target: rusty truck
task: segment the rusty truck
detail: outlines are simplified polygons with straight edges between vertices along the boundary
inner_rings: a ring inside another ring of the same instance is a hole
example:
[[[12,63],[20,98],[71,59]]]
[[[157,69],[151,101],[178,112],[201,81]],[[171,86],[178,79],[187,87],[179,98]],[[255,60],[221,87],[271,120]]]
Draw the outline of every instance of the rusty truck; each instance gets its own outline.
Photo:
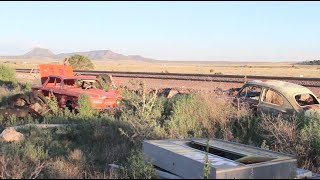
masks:
[[[95,76],[91,76],[75,75],[71,66],[66,65],[50,64],[40,64],[39,67],[41,80],[41,84],[36,86],[32,86],[32,91],[26,94],[21,94],[17,95],[14,101],[14,105],[19,106],[27,106],[31,104],[38,103],[44,106],[47,102],[47,99],[53,96],[55,96],[57,100],[59,108],[66,108],[77,111],[79,107],[78,106],[78,100],[81,94],[85,94],[89,95],[90,99],[90,104],[93,109],[102,110],[110,109],[114,109],[118,107],[118,105],[122,99],[121,91],[115,86],[113,80],[108,86],[110,87],[106,91],[101,80],[102,79]]]

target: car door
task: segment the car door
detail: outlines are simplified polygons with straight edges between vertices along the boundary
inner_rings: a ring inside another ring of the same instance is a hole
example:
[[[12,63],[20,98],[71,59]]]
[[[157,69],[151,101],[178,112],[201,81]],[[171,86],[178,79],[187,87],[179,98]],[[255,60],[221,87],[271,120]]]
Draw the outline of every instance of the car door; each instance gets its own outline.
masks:
[[[275,115],[282,114],[291,114],[292,112],[292,108],[287,108],[292,105],[290,105],[290,104],[284,96],[280,93],[273,89],[269,88],[265,88],[263,91],[261,99],[261,102],[259,106],[259,111],[266,114],[271,114]]]
[[[251,109],[255,112],[257,111],[260,100],[260,96],[262,91],[262,88],[258,86],[252,85],[247,85],[239,91],[237,98],[238,102],[238,107],[245,106],[249,107]]]

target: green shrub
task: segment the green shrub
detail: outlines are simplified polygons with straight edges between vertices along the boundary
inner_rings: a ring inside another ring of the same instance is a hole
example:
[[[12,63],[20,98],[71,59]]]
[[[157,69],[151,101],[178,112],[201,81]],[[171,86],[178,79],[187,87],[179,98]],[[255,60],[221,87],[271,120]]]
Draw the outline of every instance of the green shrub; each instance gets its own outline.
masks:
[[[148,92],[144,83],[140,83],[137,91],[122,90],[124,99],[117,114],[104,116],[96,113],[91,108],[89,95],[83,93],[79,98],[79,115],[64,113],[63,115],[59,113],[46,117],[46,122],[55,123],[76,123],[80,125],[60,128],[36,130],[35,128],[25,129],[26,141],[21,144],[7,144],[0,142],[0,154],[6,154],[4,161],[10,160],[16,163],[21,163],[17,167],[25,168],[24,172],[31,172],[38,164],[37,159],[53,165],[43,170],[41,177],[50,177],[54,178],[65,177],[85,178],[104,177],[139,178],[148,178],[155,177],[154,170],[149,162],[145,162],[139,150],[144,139],[159,139],[201,137],[212,137],[229,140],[295,155],[298,159],[298,166],[312,170],[320,173],[320,121],[316,119],[297,116],[286,117],[282,116],[261,115],[255,116],[245,108],[238,109],[232,106],[225,97],[201,94],[179,94],[170,99],[158,95],[156,91]],[[105,167],[106,163],[124,164],[125,169],[124,174],[106,175]],[[4,125],[21,123],[13,116],[10,122],[4,123],[0,117],[0,122]],[[205,167],[203,174],[206,179],[209,174],[209,166]],[[19,172],[14,169],[8,169],[9,175]],[[26,173],[22,176],[18,174],[14,177],[28,177]],[[54,102],[52,107],[57,107]],[[24,166],[29,163],[30,167]],[[206,158],[206,163],[210,162]],[[86,120],[90,117],[90,121]],[[77,161],[74,159],[82,159]]]
[[[0,65],[0,80],[6,82],[16,83],[17,82],[15,69],[12,68],[6,65]]]
[[[300,134],[301,142],[302,146],[305,147],[305,154],[302,154],[308,158],[306,159],[311,159],[313,162],[313,166],[318,167],[319,169],[320,165],[320,119],[315,118],[311,118],[308,120],[310,120],[308,124],[303,128],[302,129]]]
[[[206,120],[208,114],[206,113],[207,109],[204,108],[203,104],[200,100],[195,94],[193,94],[189,95],[175,96],[173,100],[172,101],[172,109],[171,111],[172,113],[167,121],[167,128],[171,137],[176,138],[201,137],[203,135],[203,131],[202,127],[200,123],[201,119],[205,118]]]
[[[28,92],[31,91],[32,85],[30,82],[26,82],[24,86],[24,91]]]
[[[92,62],[89,58],[89,57],[84,56],[76,54],[77,55],[74,55],[64,60],[66,65],[67,64],[68,64],[74,68],[72,69],[79,70],[93,70],[94,68],[94,66]]]
[[[79,115],[82,117],[86,118],[93,117],[95,114],[95,110],[91,108],[93,107],[91,105],[90,96],[88,94],[84,93],[83,93],[79,96],[78,101]]]
[[[157,96],[157,91],[152,92],[150,94],[146,92],[145,84],[140,81],[139,87],[137,92],[128,91],[123,89],[123,94],[124,100],[123,100],[119,110],[121,115],[119,119],[128,123],[131,127],[131,132],[127,132],[123,131],[123,135],[124,134],[131,137],[135,137],[135,141],[140,142],[145,138],[149,138],[164,137],[164,131],[161,127],[161,120],[164,107],[163,104],[164,98]]]
[[[54,115],[57,115],[59,111],[59,108],[58,101],[56,97],[57,96],[52,95],[54,96],[49,97],[51,98],[47,97],[46,97],[47,99],[47,103],[49,108]]]
[[[155,170],[150,162],[144,160],[142,153],[138,151],[132,151],[130,155],[127,160],[127,162],[124,168],[125,173],[125,177],[131,179],[153,179],[158,178]]]
[[[1,168],[0,175],[0,179],[34,179],[39,178],[40,175],[44,170],[47,164],[43,162],[39,161],[35,162],[23,157],[16,155],[6,155],[0,154],[0,170]]]
[[[320,120],[315,118],[309,118],[301,115],[297,115],[288,117],[279,115],[280,116],[265,115],[263,114],[257,118],[261,120],[255,125],[256,133],[251,135],[252,140],[254,140],[254,144],[262,144],[261,147],[266,147],[271,150],[291,154],[297,156],[298,167],[305,168],[315,172],[320,172],[320,150],[319,152],[320,144]],[[257,136],[254,139],[253,136]]]
[[[168,104],[165,111],[169,114],[166,121],[167,130],[172,138],[202,137],[215,137],[224,139],[228,140],[233,138],[230,125],[233,121],[238,119],[238,117],[244,116],[246,112],[239,111],[223,98],[212,95],[198,94],[187,94],[175,96]]]

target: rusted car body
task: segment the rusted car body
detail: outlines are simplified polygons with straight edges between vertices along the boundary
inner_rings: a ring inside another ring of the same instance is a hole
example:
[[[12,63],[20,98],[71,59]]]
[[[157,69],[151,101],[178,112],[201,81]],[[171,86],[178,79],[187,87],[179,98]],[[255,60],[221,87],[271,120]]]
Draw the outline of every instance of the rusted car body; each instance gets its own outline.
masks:
[[[314,115],[315,116],[319,116],[320,110],[319,100],[317,98],[309,89],[303,86],[292,83],[282,81],[272,80],[267,81],[253,80],[245,83],[242,87],[238,89],[238,92],[232,102],[239,107],[244,104],[248,105],[254,112],[258,112],[276,114],[287,114],[289,115],[302,113],[308,116]]]
[[[38,86],[32,87],[32,91],[40,93],[47,97],[49,97],[53,95],[57,98],[59,107],[62,108],[66,107],[71,110],[74,109],[78,109],[78,99],[81,94],[85,94],[89,95],[91,105],[93,109],[103,110],[108,109],[112,109],[116,108],[122,98],[119,90],[110,88],[108,91],[105,91],[101,83],[97,77],[93,76],[74,76],[71,66],[48,64],[44,65],[40,65],[40,73],[42,85]]]

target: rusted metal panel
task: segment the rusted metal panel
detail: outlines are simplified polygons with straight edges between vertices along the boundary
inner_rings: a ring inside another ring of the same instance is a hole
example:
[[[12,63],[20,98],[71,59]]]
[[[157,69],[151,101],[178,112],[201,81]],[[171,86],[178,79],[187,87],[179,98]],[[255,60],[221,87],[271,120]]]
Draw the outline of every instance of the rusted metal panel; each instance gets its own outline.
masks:
[[[50,75],[67,76],[74,76],[74,74],[73,70],[71,66],[55,64],[41,64],[39,65],[40,73],[40,77],[48,77]]]

